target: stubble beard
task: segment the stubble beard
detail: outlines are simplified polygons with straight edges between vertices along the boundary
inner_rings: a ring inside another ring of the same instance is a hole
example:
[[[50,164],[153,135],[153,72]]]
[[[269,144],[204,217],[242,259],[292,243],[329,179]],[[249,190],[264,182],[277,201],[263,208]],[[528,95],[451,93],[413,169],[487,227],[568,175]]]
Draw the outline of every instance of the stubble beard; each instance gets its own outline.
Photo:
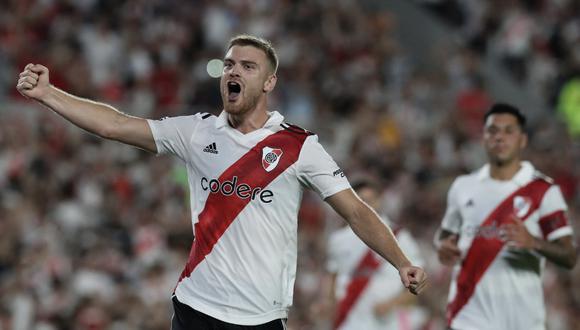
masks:
[[[504,167],[509,165],[518,160],[517,152],[513,154],[503,156],[499,155],[488,154],[489,161],[494,165],[497,167]]]
[[[242,116],[250,111],[256,107],[259,101],[259,94],[245,96],[243,94],[239,96],[238,102],[233,103],[233,104],[228,101],[227,94],[223,94],[222,99],[224,110],[228,113],[235,116]]]

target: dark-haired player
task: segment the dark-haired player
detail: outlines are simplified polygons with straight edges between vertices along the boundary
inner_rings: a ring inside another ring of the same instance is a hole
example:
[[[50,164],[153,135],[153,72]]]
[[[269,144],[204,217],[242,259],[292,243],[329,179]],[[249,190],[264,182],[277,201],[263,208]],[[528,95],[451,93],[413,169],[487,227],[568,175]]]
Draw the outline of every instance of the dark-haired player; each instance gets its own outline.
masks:
[[[454,330],[521,329],[535,330],[545,329],[545,312],[541,279],[542,269],[546,259],[560,266],[571,269],[577,260],[572,238],[572,231],[566,215],[567,208],[559,187],[550,179],[536,170],[531,163],[522,160],[521,154],[527,144],[525,116],[516,108],[507,104],[494,104],[484,117],[483,143],[488,157],[488,163],[481,169],[471,174],[458,177],[449,189],[446,214],[443,219],[438,239],[439,258],[442,263],[454,267],[447,311],[448,326]]]

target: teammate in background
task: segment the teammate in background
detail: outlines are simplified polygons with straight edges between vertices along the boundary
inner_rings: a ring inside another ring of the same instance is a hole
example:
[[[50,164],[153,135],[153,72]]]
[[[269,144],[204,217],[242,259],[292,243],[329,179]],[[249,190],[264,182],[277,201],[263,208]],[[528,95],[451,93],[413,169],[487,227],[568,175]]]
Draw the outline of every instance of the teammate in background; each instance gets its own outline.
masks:
[[[357,238],[353,231],[347,226],[336,231],[330,236],[327,249],[328,253],[327,269],[331,277],[330,283],[331,289],[330,297],[332,313],[334,318],[333,329],[349,330],[418,329],[424,317],[417,310],[412,308],[417,298],[398,285],[399,279],[398,273]],[[415,263],[421,264],[419,248],[408,231],[398,226],[392,226],[387,217],[382,214],[381,218],[391,227],[401,247]],[[375,182],[365,179],[361,179],[353,182],[352,187],[362,200],[375,209],[379,209],[380,203],[380,190]]]
[[[233,38],[227,47],[220,87],[224,109],[218,117],[205,113],[159,120],[148,120],[127,115],[110,106],[73,96],[50,85],[48,68],[38,64],[28,64],[20,75],[17,88],[22,95],[38,101],[74,124],[101,137],[119,141],[157,154],[172,153],[186,164],[191,192],[191,208],[194,240],[188,261],[175,289],[173,300],[175,314],[172,321],[172,329],[283,329],[292,298],[296,270],[297,242],[297,216],[303,187],[313,189],[345,219],[361,239],[396,268],[404,285],[412,293],[419,294],[426,282],[426,275],[420,267],[413,266],[398,245],[390,229],[382,223],[376,213],[356,196],[341,170],[318,142],[317,136],[295,126],[284,123],[282,114],[268,110],[267,96],[276,86],[277,56],[271,44],[259,38],[244,35]]]
[[[576,252],[573,244],[572,233],[566,214],[567,207],[560,190],[550,179],[534,169],[531,163],[521,160],[521,154],[528,142],[525,127],[526,119],[519,109],[507,104],[495,104],[484,116],[483,142],[488,158],[488,164],[474,173],[458,177],[452,185],[448,194],[447,208],[438,237],[438,255],[442,263],[453,267],[447,314],[448,327],[455,330],[470,329],[486,330],[507,329],[545,329],[545,312],[541,279],[541,273],[546,259],[562,267],[572,269],[576,262]]]

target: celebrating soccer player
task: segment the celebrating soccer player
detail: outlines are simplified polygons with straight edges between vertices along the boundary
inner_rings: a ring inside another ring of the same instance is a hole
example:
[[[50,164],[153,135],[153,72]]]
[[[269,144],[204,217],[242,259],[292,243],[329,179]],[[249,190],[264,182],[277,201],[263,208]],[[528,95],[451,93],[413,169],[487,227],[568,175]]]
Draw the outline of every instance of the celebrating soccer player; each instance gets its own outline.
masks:
[[[38,101],[74,124],[99,136],[132,145],[154,153],[170,153],[180,158],[186,164],[191,194],[190,206],[195,237],[187,263],[180,277],[173,296],[174,314],[172,329],[261,329],[283,329],[292,300],[297,254],[297,215],[303,188],[313,189],[341,215],[361,239],[396,268],[403,284],[412,293],[418,293],[425,287],[426,275],[422,269],[413,265],[401,250],[389,228],[381,222],[377,214],[357,197],[340,169],[319,143],[316,135],[298,127],[285,123],[282,114],[268,109],[267,96],[276,87],[278,58],[270,43],[254,36],[239,36],[232,39],[227,48],[220,86],[224,110],[217,116],[205,113],[159,120],[148,120],[127,115],[107,105],[73,96],[50,85],[48,68],[38,64],[28,64],[20,75],[17,88],[22,95]]]

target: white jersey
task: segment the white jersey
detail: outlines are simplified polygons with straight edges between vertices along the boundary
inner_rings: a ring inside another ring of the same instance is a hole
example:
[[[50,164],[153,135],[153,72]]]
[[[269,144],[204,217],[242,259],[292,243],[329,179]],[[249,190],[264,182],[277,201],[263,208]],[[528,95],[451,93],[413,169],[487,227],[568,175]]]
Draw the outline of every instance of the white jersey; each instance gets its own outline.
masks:
[[[453,270],[447,314],[448,323],[454,330],[477,330],[518,329],[539,330],[545,328],[545,313],[541,277],[545,259],[539,254],[509,247],[499,238],[502,225],[513,222],[514,215],[521,219],[527,229],[533,236],[550,241],[572,234],[572,230],[566,219],[567,208],[559,187],[553,184],[550,179],[537,172],[529,162],[521,162],[521,168],[511,180],[503,181],[494,180],[490,177],[488,164],[473,174],[458,177],[452,185],[448,194],[447,210],[442,223],[442,229],[458,234],[460,238],[458,243],[462,260]]]
[[[336,231],[330,236],[327,247],[328,254],[327,269],[330,273],[336,274],[337,317],[341,321],[335,321],[335,326],[339,323],[337,329],[350,330],[416,329],[422,315],[417,315],[417,310],[409,308],[400,308],[395,310],[383,317],[377,317],[374,313],[374,308],[378,303],[390,300],[406,290],[402,284],[398,271],[380,256],[369,249],[351,229],[347,226]],[[401,248],[415,265],[422,264],[419,249],[413,238],[406,229],[395,230],[397,239]]]
[[[297,243],[297,218],[303,187],[314,189],[323,199],[350,187],[343,173],[318,142],[317,136],[297,127],[283,123],[283,117],[277,112],[270,112],[268,120],[263,128],[244,134],[228,125],[226,111],[218,117],[208,114],[201,114],[148,121],[159,153],[171,153],[179,157],[186,165],[191,196],[190,203],[195,237],[187,264],[175,289],[178,300],[201,312],[223,321],[241,325],[255,325],[286,317],[292,303],[293,289],[296,271]]]

